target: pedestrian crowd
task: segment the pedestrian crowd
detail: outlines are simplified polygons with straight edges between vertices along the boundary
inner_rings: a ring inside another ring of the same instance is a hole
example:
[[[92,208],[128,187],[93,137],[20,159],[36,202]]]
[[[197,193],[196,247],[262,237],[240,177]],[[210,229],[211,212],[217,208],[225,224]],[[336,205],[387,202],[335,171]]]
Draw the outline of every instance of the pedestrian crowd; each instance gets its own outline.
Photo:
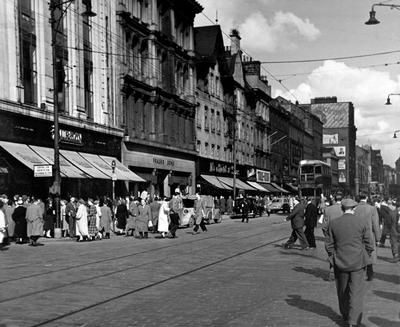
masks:
[[[68,200],[60,199],[60,226],[56,226],[56,213],[55,202],[53,198],[48,198],[46,201],[33,197],[15,195],[11,200],[4,194],[0,196],[0,245],[3,249],[12,242],[16,244],[28,244],[32,246],[39,246],[44,244],[37,242],[40,237],[51,238],[55,237],[55,227],[59,228],[62,238],[70,238],[80,242],[85,242],[105,239],[109,239],[111,231],[116,234],[141,239],[149,238],[149,233],[156,234],[155,238],[176,238],[183,209],[183,198],[180,190],[178,187],[171,198],[154,196],[152,199],[147,191],[140,192],[140,196],[134,197],[119,198],[114,201],[107,197],[82,199],[71,196]],[[198,191],[194,202],[192,223],[193,227],[193,234],[198,234],[200,229],[206,233],[206,201]],[[214,213],[232,212],[233,202],[231,196],[225,201],[224,197],[212,197]]]
[[[348,197],[343,199],[342,194],[338,193],[330,199],[322,198],[319,204],[315,198],[309,198],[305,201],[296,197],[294,201],[294,208],[286,219],[291,221],[292,233],[288,241],[284,244],[284,248],[293,248],[295,242],[299,239],[300,247],[304,251],[315,247],[314,229],[319,221],[322,225],[322,229],[325,240],[325,249],[327,253],[330,270],[330,279],[335,281],[340,312],[347,326],[360,326],[363,312],[363,303],[366,290],[366,283],[374,279],[374,271],[373,267],[377,261],[377,247],[384,247],[389,236],[393,258],[391,262],[396,263],[400,261],[399,253],[400,247],[399,239],[400,231],[400,212],[396,200],[386,197],[369,201],[365,194],[361,194],[355,199]]]

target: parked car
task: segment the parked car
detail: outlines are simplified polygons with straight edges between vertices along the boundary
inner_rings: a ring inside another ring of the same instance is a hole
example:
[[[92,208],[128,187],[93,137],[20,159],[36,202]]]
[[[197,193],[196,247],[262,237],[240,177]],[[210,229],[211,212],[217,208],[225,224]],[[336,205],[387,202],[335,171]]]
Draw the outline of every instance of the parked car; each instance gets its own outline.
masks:
[[[254,198],[236,198],[235,203],[233,210],[233,215],[232,213],[231,218],[243,218],[243,211],[244,203],[245,199],[247,201],[248,209],[248,216],[254,218],[256,217],[257,213],[257,208],[256,203]]]
[[[182,199],[183,207],[182,211],[180,215],[180,227],[187,227],[185,226],[191,227],[193,226],[195,221],[194,210],[194,203],[196,198],[193,196],[189,196]]]
[[[283,212],[281,213],[290,213],[290,206],[289,199],[282,197],[274,199],[273,199],[269,206],[269,209],[271,213],[275,213],[281,211]]]

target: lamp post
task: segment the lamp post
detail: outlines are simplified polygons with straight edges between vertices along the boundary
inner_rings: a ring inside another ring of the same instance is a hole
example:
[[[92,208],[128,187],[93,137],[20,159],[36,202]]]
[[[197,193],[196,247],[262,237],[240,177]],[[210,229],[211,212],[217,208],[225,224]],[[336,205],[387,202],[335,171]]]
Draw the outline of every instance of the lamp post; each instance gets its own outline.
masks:
[[[112,199],[114,202],[115,198],[115,182],[117,179],[117,177],[115,171],[116,165],[116,161],[114,160],[113,159],[111,163],[112,173]]]
[[[400,93],[392,93],[388,94],[386,103],[384,104],[387,105],[391,105],[392,104],[390,100],[390,96],[395,95],[400,95]]]
[[[381,22],[377,20],[375,16],[376,13],[374,9],[377,6],[383,6],[388,7],[391,9],[400,9],[400,5],[396,4],[378,3],[374,4],[373,4],[370,13],[369,11],[370,16],[368,20],[368,21],[365,22],[366,25],[375,25],[380,23]]]
[[[59,98],[58,92],[59,90],[57,69],[60,67],[57,62],[57,47],[62,46],[57,44],[57,36],[59,32],[59,27],[65,14],[70,6],[75,0],[68,0],[64,1],[58,0],[51,0],[49,4],[51,28],[52,30],[52,44],[51,42],[52,50],[53,91],[54,135],[54,164],[53,168],[54,174],[54,179],[52,187],[52,192],[55,196],[55,204],[56,226],[54,234],[55,238],[61,238],[61,222],[60,207],[61,185],[60,160],[59,149]],[[91,4],[86,6],[86,10],[80,15],[84,16],[93,17],[97,15],[91,10]],[[60,10],[60,14],[56,16],[56,9]],[[64,9],[63,8],[64,5],[68,5]]]
[[[397,134],[398,132],[399,134],[400,130],[395,130],[394,133],[393,138],[397,138]]]

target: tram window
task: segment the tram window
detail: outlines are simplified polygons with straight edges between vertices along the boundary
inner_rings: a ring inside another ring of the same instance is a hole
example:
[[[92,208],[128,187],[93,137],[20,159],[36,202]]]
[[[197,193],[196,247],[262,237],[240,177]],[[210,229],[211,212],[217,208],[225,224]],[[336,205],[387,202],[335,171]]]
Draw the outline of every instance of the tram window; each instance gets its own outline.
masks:
[[[304,174],[308,174],[312,173],[310,174],[314,173],[313,168],[313,166],[305,166],[301,167],[301,173]]]
[[[315,169],[315,173],[317,174],[321,174],[322,170],[321,171],[321,166],[316,166]]]

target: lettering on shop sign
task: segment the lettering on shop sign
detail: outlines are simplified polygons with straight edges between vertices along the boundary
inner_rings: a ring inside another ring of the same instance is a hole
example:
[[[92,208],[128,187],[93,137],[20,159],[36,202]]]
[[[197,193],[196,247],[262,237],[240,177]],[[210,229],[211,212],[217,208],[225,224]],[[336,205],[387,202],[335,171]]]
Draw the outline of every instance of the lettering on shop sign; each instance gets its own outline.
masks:
[[[153,163],[156,165],[170,167],[174,167],[174,161],[169,159],[165,160],[167,159],[157,158],[153,158]]]
[[[82,134],[78,132],[76,132],[60,129],[60,141],[63,142],[77,144],[82,144]]]

